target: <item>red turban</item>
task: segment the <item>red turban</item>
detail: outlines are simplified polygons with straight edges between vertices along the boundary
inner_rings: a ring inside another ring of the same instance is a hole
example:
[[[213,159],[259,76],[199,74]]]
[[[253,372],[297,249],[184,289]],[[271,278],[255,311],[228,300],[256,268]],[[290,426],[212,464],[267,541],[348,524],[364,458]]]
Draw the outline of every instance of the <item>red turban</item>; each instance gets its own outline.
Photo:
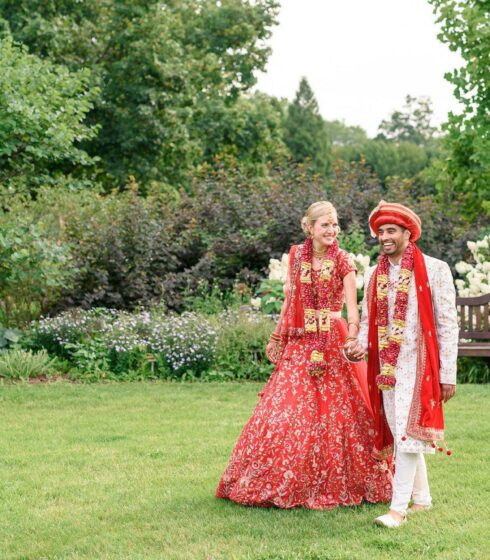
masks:
[[[422,230],[421,220],[414,212],[407,207],[397,203],[391,203],[381,200],[377,207],[373,210],[369,218],[369,223],[372,235],[376,237],[377,233],[379,227],[386,224],[395,224],[408,229],[411,233],[410,241],[415,242],[420,238]]]

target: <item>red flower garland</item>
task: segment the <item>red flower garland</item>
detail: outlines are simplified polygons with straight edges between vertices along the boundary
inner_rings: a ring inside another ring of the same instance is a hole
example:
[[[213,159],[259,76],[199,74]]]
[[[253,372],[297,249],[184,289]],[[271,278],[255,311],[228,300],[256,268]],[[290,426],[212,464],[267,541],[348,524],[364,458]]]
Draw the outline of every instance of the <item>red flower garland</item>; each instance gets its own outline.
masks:
[[[311,348],[311,352],[307,368],[310,375],[319,376],[326,373],[326,363],[324,353],[329,344],[330,326],[330,317],[329,298],[331,282],[336,258],[339,251],[338,240],[334,241],[328,248],[320,270],[320,283],[318,297],[318,309],[315,307],[311,273],[312,269],[313,249],[313,241],[309,238],[303,245],[301,256],[301,289],[300,293],[304,309],[304,318],[305,336]],[[316,310],[318,310],[318,324],[316,317]]]
[[[406,249],[402,258],[395,302],[395,306],[390,336],[387,335],[388,327],[388,301],[387,297],[389,276],[389,260],[387,255],[382,255],[378,265],[376,292],[377,302],[377,320],[381,367],[381,372],[376,378],[376,383],[380,390],[392,390],[396,383],[395,371],[401,347],[405,327],[408,304],[408,297],[414,262],[414,250],[411,241]]]

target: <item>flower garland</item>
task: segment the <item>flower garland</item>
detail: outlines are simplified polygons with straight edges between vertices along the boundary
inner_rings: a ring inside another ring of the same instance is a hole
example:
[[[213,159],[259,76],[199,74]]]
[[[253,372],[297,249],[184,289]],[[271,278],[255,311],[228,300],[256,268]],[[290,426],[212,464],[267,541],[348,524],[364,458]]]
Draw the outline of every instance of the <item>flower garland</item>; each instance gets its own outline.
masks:
[[[328,303],[331,286],[332,275],[335,265],[335,260],[339,251],[338,241],[336,240],[328,247],[325,257],[322,261],[319,277],[320,284],[318,292],[318,324],[316,318],[316,312],[312,282],[312,271],[313,243],[311,239],[307,239],[303,245],[301,256],[300,280],[301,286],[300,292],[304,310],[304,322],[305,336],[311,349],[311,353],[307,366],[308,373],[313,376],[319,376],[325,374],[327,365],[325,360],[324,351],[328,344],[330,325],[330,310]]]
[[[408,296],[414,263],[414,252],[412,243],[409,243],[402,258],[397,289],[394,312],[390,335],[388,337],[388,302],[389,260],[387,255],[382,255],[379,262],[376,280],[377,316],[379,352],[381,364],[381,372],[376,378],[376,384],[380,390],[392,390],[396,383],[395,371],[401,347],[405,327],[408,304]]]

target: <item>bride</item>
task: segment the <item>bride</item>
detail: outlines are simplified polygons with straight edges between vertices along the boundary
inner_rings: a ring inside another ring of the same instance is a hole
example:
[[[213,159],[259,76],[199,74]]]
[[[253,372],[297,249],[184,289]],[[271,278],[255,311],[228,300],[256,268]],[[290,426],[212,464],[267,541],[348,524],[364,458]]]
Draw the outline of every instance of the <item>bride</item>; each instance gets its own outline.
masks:
[[[338,229],[337,212],[330,202],[319,201],[309,207],[301,223],[308,239],[301,245],[293,246],[290,251],[286,297],[278,324],[267,347],[267,355],[276,365],[274,372],[261,393],[261,398],[237,442],[228,465],[218,485],[215,495],[245,505],[286,508],[301,507],[320,509],[359,505],[362,501],[387,502],[392,498],[392,474],[389,462],[375,460],[371,454],[374,442],[374,424],[367,394],[366,364],[347,362],[342,349],[356,343],[359,327],[354,265],[345,251],[339,248],[337,239]],[[340,315],[345,300],[347,308],[347,323]]]

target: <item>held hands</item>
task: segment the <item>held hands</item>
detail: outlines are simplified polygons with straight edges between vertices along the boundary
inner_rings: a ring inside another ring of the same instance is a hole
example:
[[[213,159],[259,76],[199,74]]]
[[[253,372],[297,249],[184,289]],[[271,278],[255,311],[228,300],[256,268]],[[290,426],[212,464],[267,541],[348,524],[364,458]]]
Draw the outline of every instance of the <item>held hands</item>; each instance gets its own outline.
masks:
[[[360,344],[357,339],[350,339],[348,338],[344,345],[344,351],[346,356],[348,360],[353,361],[361,361],[364,357],[365,353],[364,349]]]

